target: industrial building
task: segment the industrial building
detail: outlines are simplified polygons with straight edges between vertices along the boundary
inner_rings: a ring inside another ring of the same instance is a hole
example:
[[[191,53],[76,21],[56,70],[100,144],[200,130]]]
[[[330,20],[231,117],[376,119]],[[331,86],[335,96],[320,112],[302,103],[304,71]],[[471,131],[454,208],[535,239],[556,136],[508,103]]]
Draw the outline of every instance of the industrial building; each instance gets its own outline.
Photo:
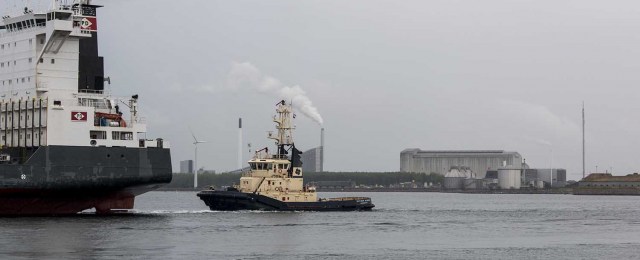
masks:
[[[184,161],[180,161],[180,173],[194,173],[193,164],[193,160],[182,160]]]
[[[578,186],[573,189],[573,193],[576,195],[640,195],[640,175],[637,173],[631,174],[624,176],[614,176],[609,173],[593,173],[578,182]]]
[[[306,151],[302,153],[301,159],[303,164],[302,163],[303,172],[323,172],[323,147],[321,146]]]
[[[323,172],[324,156],[324,127],[321,130],[320,142],[320,146],[306,151],[302,153],[301,159],[302,163],[302,168],[303,172]]]
[[[553,168],[555,169],[526,169],[525,174],[522,179],[523,183],[530,185],[529,184],[536,181],[541,181],[547,184],[552,182],[552,187],[563,187],[567,185],[566,173],[566,169],[559,169]],[[552,180],[550,175],[552,174]]]
[[[485,178],[487,171],[496,170],[505,164],[516,167],[522,167],[522,157],[518,152],[498,150],[464,150],[436,151],[422,150],[416,148],[412,149],[405,149],[400,154],[400,172],[428,173],[436,173],[444,176],[452,167],[457,167],[462,166],[470,168],[471,171],[477,174],[477,178]]]

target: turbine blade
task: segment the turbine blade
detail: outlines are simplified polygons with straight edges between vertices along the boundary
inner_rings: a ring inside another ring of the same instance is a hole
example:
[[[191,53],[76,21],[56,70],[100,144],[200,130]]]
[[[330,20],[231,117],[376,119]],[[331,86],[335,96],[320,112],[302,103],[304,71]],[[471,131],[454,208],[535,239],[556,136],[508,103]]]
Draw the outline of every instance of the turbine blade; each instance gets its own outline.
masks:
[[[189,126],[189,130],[192,135],[194,140],[194,144],[198,142],[198,141],[195,135],[190,127]]]

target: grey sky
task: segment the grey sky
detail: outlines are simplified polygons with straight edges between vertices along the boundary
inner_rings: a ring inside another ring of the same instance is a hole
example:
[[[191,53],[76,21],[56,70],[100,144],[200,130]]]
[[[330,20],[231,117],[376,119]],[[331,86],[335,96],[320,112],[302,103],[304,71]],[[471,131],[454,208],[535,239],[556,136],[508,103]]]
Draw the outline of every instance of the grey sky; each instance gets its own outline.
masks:
[[[112,77],[114,93],[123,95],[138,92],[151,135],[164,137],[172,143],[173,164],[177,170],[178,161],[194,157],[188,129],[190,125],[199,137],[211,143],[200,146],[200,165],[220,171],[233,169],[236,165],[237,118],[242,115],[245,125],[245,140],[257,147],[272,145],[264,136],[273,126],[270,120],[277,98],[250,90],[228,88],[227,79],[233,62],[249,62],[263,73],[279,79],[284,85],[300,85],[322,115],[326,129],[326,171],[395,171],[399,169],[399,153],[403,148],[442,149],[501,149],[519,151],[532,167],[549,167],[553,148],[553,166],[567,168],[570,180],[581,176],[580,111],[583,99],[587,108],[587,171],[612,168],[616,174],[640,171],[637,148],[640,144],[640,88],[640,32],[640,4],[636,1],[536,1],[493,0],[477,1],[431,0],[379,1],[374,0],[342,1],[213,1],[105,0],[95,2],[106,6],[99,11],[100,52],[105,58],[107,75]],[[297,117],[297,143],[304,150],[319,145],[319,126],[309,118]]]

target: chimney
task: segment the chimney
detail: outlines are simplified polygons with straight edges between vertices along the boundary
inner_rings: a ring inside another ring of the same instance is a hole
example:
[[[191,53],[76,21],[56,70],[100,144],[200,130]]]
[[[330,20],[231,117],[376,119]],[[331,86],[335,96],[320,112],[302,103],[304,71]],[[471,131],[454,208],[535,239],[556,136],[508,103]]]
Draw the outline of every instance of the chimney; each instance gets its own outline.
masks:
[[[324,128],[321,128],[321,140],[320,157],[320,172],[323,172],[324,168],[323,169],[324,161],[324,152],[325,148],[324,139]]]

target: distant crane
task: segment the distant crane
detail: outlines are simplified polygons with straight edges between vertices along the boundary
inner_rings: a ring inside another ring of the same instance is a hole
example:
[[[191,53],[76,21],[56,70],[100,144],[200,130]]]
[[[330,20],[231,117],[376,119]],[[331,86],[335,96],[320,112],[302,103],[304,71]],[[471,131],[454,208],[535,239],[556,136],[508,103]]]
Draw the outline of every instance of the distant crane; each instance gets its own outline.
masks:
[[[195,135],[191,129],[189,129],[191,133],[194,140],[193,145],[194,143],[195,151],[194,170],[194,188],[197,188],[198,186],[198,181],[197,177],[198,171],[198,166],[197,162],[198,158],[198,144],[204,143],[208,142],[206,141],[198,140]]]

